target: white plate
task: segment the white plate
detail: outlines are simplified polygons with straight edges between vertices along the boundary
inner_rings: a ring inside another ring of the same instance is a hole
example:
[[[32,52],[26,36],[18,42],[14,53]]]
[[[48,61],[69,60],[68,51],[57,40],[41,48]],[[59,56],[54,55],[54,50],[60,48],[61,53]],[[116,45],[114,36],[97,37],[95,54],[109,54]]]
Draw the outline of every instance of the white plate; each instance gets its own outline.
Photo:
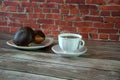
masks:
[[[6,42],[7,44],[8,45],[15,48],[27,50],[31,50],[43,48],[48,46],[52,44],[53,42],[53,38],[49,38],[51,37],[47,38],[41,43],[39,44],[34,44],[31,46],[18,46],[13,43],[13,40],[10,40]]]
[[[53,52],[54,52],[59,55],[65,57],[74,57],[79,56],[87,52],[87,47],[83,46],[85,47],[83,47],[79,50],[73,53],[64,53],[59,46],[60,45],[56,45],[52,47]]]

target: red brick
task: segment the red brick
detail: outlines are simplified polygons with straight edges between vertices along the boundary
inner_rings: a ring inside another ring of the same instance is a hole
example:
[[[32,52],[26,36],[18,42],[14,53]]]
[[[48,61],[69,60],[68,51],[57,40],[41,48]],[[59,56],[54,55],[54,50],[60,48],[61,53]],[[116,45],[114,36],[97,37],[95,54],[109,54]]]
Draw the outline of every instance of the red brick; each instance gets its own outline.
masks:
[[[13,1],[21,2],[21,0],[12,0]],[[27,0],[22,0],[22,2],[27,2]],[[10,1],[11,1],[11,0],[7,0]]]
[[[100,7],[100,10],[120,10],[120,6],[108,6],[104,5]]]
[[[69,9],[70,8],[70,4],[58,4],[58,8],[61,9]]]
[[[0,32],[2,32],[2,27],[0,27]]]
[[[120,29],[120,23],[116,23],[118,24],[115,24],[115,28],[116,28]]]
[[[89,35],[90,39],[98,39],[98,34],[96,33],[90,33]]]
[[[120,11],[116,12],[112,12],[112,16],[115,17],[113,16],[118,16],[119,18],[120,14]]]
[[[100,15],[103,16],[110,16],[110,11],[101,11]]]
[[[28,7],[25,9],[27,13],[28,12],[31,13],[29,12],[33,13],[33,9]]]
[[[42,29],[47,29],[52,31],[53,30],[58,30],[58,27],[56,25],[50,24],[43,24],[42,27]]]
[[[42,13],[43,11],[43,9],[41,8],[36,8],[35,6],[34,11],[36,13]]]
[[[15,22],[19,23],[18,19],[11,17],[7,17],[3,19],[8,23]]]
[[[30,6],[34,7],[37,7],[37,3],[33,3],[27,2],[22,2],[21,6],[22,4],[22,7],[32,7]]]
[[[75,4],[73,3],[80,4],[85,4],[85,0],[66,0],[66,3],[70,3]]]
[[[8,27],[3,27],[3,32],[10,32],[10,28]]]
[[[51,36],[51,31],[47,29],[41,29],[47,36]]]
[[[77,9],[78,7],[78,5],[76,4],[58,4],[58,8],[61,9]]]
[[[97,10],[98,9],[96,5],[79,5],[79,9],[88,9],[86,10],[90,9],[93,9]]]
[[[43,13],[50,13],[51,11],[51,9],[45,8],[43,9]]]
[[[18,12],[24,12],[24,7],[18,7]]]
[[[66,15],[65,17],[64,15],[64,20],[67,21],[81,21],[81,17],[77,16],[70,16]]]
[[[77,27],[75,26],[80,27],[92,27],[93,25],[93,23],[91,22],[77,22],[73,23],[76,25],[73,26]]]
[[[64,21],[60,20],[55,20],[55,25],[63,25]]]
[[[52,37],[58,38],[56,37],[61,33],[58,31],[51,31],[51,33]]]
[[[118,5],[116,4],[120,5],[120,0],[108,0],[108,4],[111,5]]]
[[[118,30],[116,29],[98,29],[98,33],[106,33],[113,34],[111,33],[117,34],[118,32]]]
[[[31,23],[30,26],[34,29],[38,29],[36,30],[40,29],[40,24],[38,23]]]
[[[105,28],[113,29],[114,28],[114,24],[110,23],[106,23],[96,22],[98,23],[94,23],[94,27],[101,29],[107,29]]]
[[[119,23],[120,22],[120,18],[109,17],[105,17],[107,18],[104,18],[104,22],[108,22],[115,23]]]
[[[45,14],[29,14],[29,18],[44,18]]]
[[[57,4],[53,3],[43,3],[45,4],[41,4],[40,7],[45,8],[57,8]]]
[[[59,13],[59,9],[52,9],[52,13]]]
[[[30,0],[30,2],[45,2],[47,0]]]
[[[72,22],[68,21],[55,20],[55,25],[61,25],[68,26],[72,26]]]
[[[80,33],[85,32],[83,33],[87,33],[91,32],[89,33],[94,32],[92,33],[97,32],[97,29],[95,28],[90,28],[86,27],[88,28],[82,28],[84,27],[80,28],[82,27],[78,27],[78,32]]]
[[[7,26],[7,22],[0,21],[0,26]]]
[[[77,9],[70,9],[70,15],[78,15],[79,14],[79,10]]]
[[[40,24],[54,24],[54,20],[50,19],[40,19],[36,21]]]
[[[8,7],[8,10],[11,12],[16,12],[17,11],[17,7],[16,7],[10,6],[12,7]]]
[[[21,18],[27,18],[27,14],[24,14],[14,13],[13,12],[12,17]]]
[[[57,14],[46,14],[46,18],[49,19],[62,19],[61,15]]]
[[[26,23],[22,26],[28,26],[34,29],[40,29],[40,26],[39,28],[40,24],[32,23]]]
[[[0,11],[7,11],[7,6],[0,6]]]
[[[28,24],[34,29],[40,29],[40,24],[32,23]]]
[[[9,13],[4,12],[0,12],[0,16],[11,16],[11,14]]]
[[[21,22],[19,23],[36,23],[36,20],[32,18],[33,19],[29,18],[31,19],[23,18],[19,18],[21,19],[17,19]]]
[[[2,0],[0,0],[0,6],[2,4]]]
[[[8,27],[0,27],[0,31],[5,32],[10,32],[10,28]]]
[[[85,16],[83,19],[87,21],[98,21],[102,22],[103,20],[103,18],[101,17],[97,17],[89,16]]]
[[[119,35],[110,35],[110,40],[112,40],[119,41]]]
[[[65,1],[63,0],[47,0],[47,2],[51,2],[62,3]]]
[[[120,13],[119,11],[120,9],[119,7],[120,1],[116,0],[72,0],[29,0],[0,0],[0,5],[1,3],[0,10],[0,31],[13,32],[15,32],[17,28],[18,28],[21,26],[29,26],[33,28],[34,29],[42,29],[48,35],[53,35],[57,37],[59,33],[64,32],[71,32],[78,33],[82,34],[83,37],[88,39],[90,40],[92,39],[101,40],[120,41],[120,17],[119,19]],[[39,25],[42,24],[42,26]]]
[[[14,2],[10,1],[12,2],[8,1],[4,1],[5,6],[16,6],[16,7],[21,5],[17,2]]]
[[[99,37],[101,39],[108,39],[108,34],[100,34]]]
[[[84,39],[88,39],[88,33],[78,33],[83,36],[81,37]]]
[[[36,18],[44,18],[45,16],[45,14],[36,14]]]
[[[67,9],[61,9],[61,14],[68,14],[69,12],[69,10]]]
[[[20,27],[24,25],[17,23],[16,23],[9,23],[8,26],[13,27]]]
[[[3,21],[2,16],[0,16],[0,21]]]
[[[11,27],[10,30],[10,32],[14,33],[20,28],[16,27]]]
[[[59,27],[60,31],[67,32],[76,32],[76,28],[75,27],[67,26],[61,26]]]
[[[72,9],[78,9],[79,6],[76,4],[69,4],[69,8]]]
[[[101,5],[105,4],[105,0],[86,0],[86,3],[89,4],[96,4]]]
[[[80,9],[80,14],[82,15],[86,15],[89,14],[89,10],[85,9],[81,10]]]
[[[97,10],[90,10],[90,15],[99,15],[99,11]]]

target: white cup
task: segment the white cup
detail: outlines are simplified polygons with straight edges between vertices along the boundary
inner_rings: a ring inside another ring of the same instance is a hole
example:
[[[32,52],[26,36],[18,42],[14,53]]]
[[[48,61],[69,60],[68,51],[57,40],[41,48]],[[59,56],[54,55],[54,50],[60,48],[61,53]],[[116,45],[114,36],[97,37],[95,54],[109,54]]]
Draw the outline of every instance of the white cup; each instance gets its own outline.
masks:
[[[60,47],[64,52],[70,54],[68,53],[73,53],[78,50],[85,45],[85,41],[83,40],[81,35],[72,33],[61,33],[63,34],[59,34],[58,37],[58,42]]]

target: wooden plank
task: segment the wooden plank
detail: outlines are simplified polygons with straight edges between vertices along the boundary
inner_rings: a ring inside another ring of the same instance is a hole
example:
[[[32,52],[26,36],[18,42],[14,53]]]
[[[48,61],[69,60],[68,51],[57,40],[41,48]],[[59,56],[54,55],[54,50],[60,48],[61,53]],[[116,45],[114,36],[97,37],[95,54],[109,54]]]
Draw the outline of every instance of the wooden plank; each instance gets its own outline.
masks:
[[[103,59],[118,60],[120,61],[120,42],[99,42],[95,41],[97,42],[93,41],[86,41],[86,45],[88,49],[88,51],[85,55],[81,56],[87,58],[91,58],[98,59],[96,58]],[[10,47],[11,46],[6,45],[6,41],[8,40],[13,36],[10,34],[0,34],[2,36],[2,40],[0,37],[0,43],[1,41],[0,46],[2,48],[11,49],[15,49]],[[51,48],[55,43],[56,45],[57,40],[54,44],[46,48],[38,50],[36,50],[36,52],[40,52],[53,53],[51,49]],[[9,37],[10,35],[11,37]]]
[[[48,76],[40,75],[27,73],[14,71],[2,70],[0,68],[0,80],[64,80],[66,79],[62,79]]]
[[[36,61],[25,59],[14,58],[10,58],[4,59],[6,58],[0,58],[0,69],[4,69],[19,71],[29,73],[40,75],[45,75],[59,78],[70,79],[74,79],[89,80],[119,80],[120,78],[120,73],[119,71],[109,70],[98,69],[94,67],[90,68],[91,67],[87,67],[88,64],[86,66],[86,67],[83,67],[79,65],[73,65],[72,61],[71,60],[71,64],[61,64],[49,62],[41,61]],[[109,65],[104,65],[107,66],[111,66]],[[97,66],[99,67],[100,66],[96,65]],[[94,66],[95,66],[95,65],[91,65]]]
[[[120,45],[116,43],[116,44],[112,46],[114,47],[110,47],[108,46],[110,45],[101,47],[97,45],[95,46],[89,46],[90,45],[87,46],[88,50],[86,54],[82,55],[82,57],[88,58],[101,59],[105,59],[116,60],[120,61],[120,48],[119,47]],[[16,49],[11,47],[6,44],[6,40],[0,40],[1,44],[0,42],[0,48],[2,49],[6,48],[4,49],[18,50]],[[36,50],[35,50],[32,52],[42,52],[49,53],[53,54],[53,50],[52,52],[51,48],[55,43],[54,44],[48,47],[42,49]],[[92,41],[92,44],[90,42],[91,45],[94,43]],[[85,45],[89,44],[89,41],[88,43]],[[29,51],[29,52],[33,53],[31,52],[33,51]],[[100,44],[99,42],[98,44]],[[18,51],[20,51],[19,49]]]
[[[38,50],[32,51],[25,51],[19,50],[9,47],[6,43],[7,40],[12,39],[13,34],[5,33],[1,33],[0,31],[0,69],[7,70],[20,71],[20,73],[27,73],[37,75],[41,75],[48,76],[54,78],[54,77],[68,79],[87,80],[119,80],[120,78],[120,42],[102,42],[90,41],[86,41],[86,45],[88,49],[88,52],[85,54],[79,57],[73,58],[65,58],[58,56],[51,51],[51,48],[53,45],[49,47]],[[53,44],[56,44],[57,40],[56,42]],[[15,74],[12,75],[16,76]]]
[[[47,53],[37,52],[22,51],[5,49],[1,49],[0,52],[1,52],[0,55],[1,59],[3,57],[7,58],[11,57],[12,58],[17,58],[24,59],[33,60],[47,62],[55,63],[60,64],[66,64],[71,65],[69,64],[76,66],[87,67],[85,66],[89,67],[99,69],[109,70],[118,71],[120,70],[120,61],[111,60],[101,59],[94,59],[81,57],[71,58],[63,58],[54,54]]]
[[[97,43],[99,42],[93,42],[89,41],[85,43],[87,44],[86,45],[88,49],[87,53],[82,56],[83,57],[88,58],[92,58],[97,59],[95,58],[103,59],[107,59],[116,60],[120,61],[120,43],[116,42],[112,43],[114,42],[101,42]],[[6,41],[8,40],[0,40],[1,44],[0,42],[0,47],[3,48],[5,48],[13,50],[14,48],[11,47],[6,44]],[[36,51],[36,52],[40,52],[53,53],[53,50],[52,52],[51,48],[55,43],[54,44],[46,48],[41,49],[37,50]],[[102,48],[101,46],[102,44]]]
[[[87,56],[84,57],[88,58],[86,57],[90,58],[94,58],[97,59],[95,58],[103,59],[116,60],[120,61],[120,42],[95,42],[87,41],[87,43],[86,44],[88,49]]]
[[[0,39],[3,40],[8,40],[13,38],[14,34],[15,33],[8,33],[0,32]]]

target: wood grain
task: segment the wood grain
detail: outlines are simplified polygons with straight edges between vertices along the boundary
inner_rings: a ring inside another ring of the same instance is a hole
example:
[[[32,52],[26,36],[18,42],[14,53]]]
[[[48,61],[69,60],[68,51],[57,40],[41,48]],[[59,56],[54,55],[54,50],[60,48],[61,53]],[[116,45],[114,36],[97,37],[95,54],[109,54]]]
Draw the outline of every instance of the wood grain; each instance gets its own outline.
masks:
[[[120,71],[119,73],[120,68],[118,71],[110,70],[99,69],[95,67],[94,66],[96,65],[93,65],[93,67],[88,67],[88,66],[86,67],[77,65],[76,67],[76,65],[72,65],[72,62],[71,65],[65,64],[55,63],[49,62],[39,61],[35,61],[26,59],[12,58],[6,58],[8,59],[3,58],[5,59],[0,59],[0,67],[1,69],[5,69],[9,70],[18,71],[22,72],[35,74],[40,75],[45,75],[59,78],[72,79],[84,79],[95,80],[99,80],[104,79],[111,80],[115,79],[116,80],[120,78]],[[110,65],[105,65],[108,66]],[[101,76],[104,75],[103,77]],[[114,66],[113,68],[115,68]]]
[[[39,79],[44,80],[64,80],[66,79],[62,79],[48,76],[40,75],[27,73],[14,71],[5,70],[1,70],[0,68],[0,80],[41,80]]]
[[[67,58],[61,57],[56,54],[52,52],[51,47],[57,43],[56,41],[50,46],[42,49],[31,51],[19,50],[6,45],[6,41],[11,39],[13,35],[14,34],[4,33],[0,32],[0,75],[0,80],[2,79],[3,80],[120,80],[120,42],[102,42],[90,41],[86,41],[86,45],[88,49],[87,53],[78,57],[71,58]],[[8,76],[9,74],[9,77],[5,77]]]

